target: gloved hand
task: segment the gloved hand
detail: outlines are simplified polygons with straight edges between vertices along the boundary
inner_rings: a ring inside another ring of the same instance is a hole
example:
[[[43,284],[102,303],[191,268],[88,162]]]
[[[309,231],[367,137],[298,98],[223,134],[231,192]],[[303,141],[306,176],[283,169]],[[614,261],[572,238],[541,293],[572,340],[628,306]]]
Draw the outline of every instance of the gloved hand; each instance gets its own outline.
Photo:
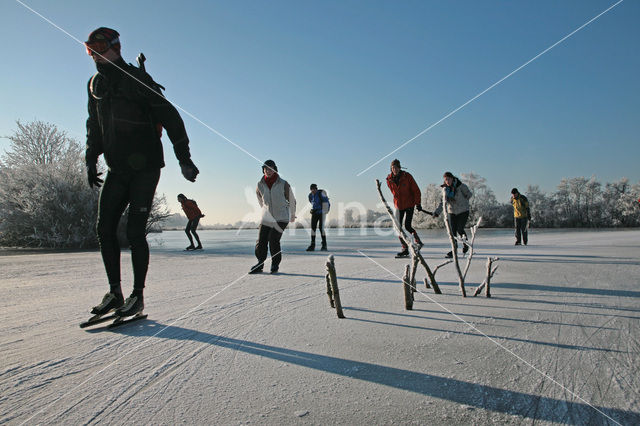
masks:
[[[432,215],[433,218],[437,218],[439,215],[440,214],[434,213]]]
[[[422,212],[424,212],[423,208],[422,208],[421,204],[417,204],[416,207],[417,211]]]
[[[184,177],[191,182],[195,182],[196,178],[199,173],[198,169],[192,161],[193,160],[189,159],[184,161],[180,162],[181,172]]]
[[[104,181],[99,176],[103,175],[102,174],[97,172],[97,164],[87,164],[87,170],[88,182],[91,188],[95,185],[96,188],[100,188],[102,184]]]

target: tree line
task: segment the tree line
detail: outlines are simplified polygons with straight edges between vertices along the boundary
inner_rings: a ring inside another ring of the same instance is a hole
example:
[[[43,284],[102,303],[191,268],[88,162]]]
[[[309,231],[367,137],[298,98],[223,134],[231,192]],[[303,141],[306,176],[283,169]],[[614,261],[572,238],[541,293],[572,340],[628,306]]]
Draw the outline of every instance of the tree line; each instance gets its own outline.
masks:
[[[95,230],[98,192],[87,185],[84,159],[84,146],[52,124],[36,121],[24,124],[19,121],[13,135],[5,136],[10,142],[10,148],[0,156],[0,246],[46,247],[57,248],[95,248],[98,244]],[[640,227],[640,183],[632,184],[625,177],[616,182],[602,184],[594,178],[575,177],[562,179],[554,193],[545,193],[536,185],[529,185],[524,193],[529,200],[532,217],[531,226],[549,228],[572,227],[592,228],[603,227]],[[473,223],[482,215],[484,227],[511,227],[513,223],[512,206],[507,203],[499,203],[484,178],[474,173],[459,176],[473,192],[469,223]],[[340,220],[332,219],[328,226],[391,226],[384,211],[368,210],[362,215],[348,208]],[[170,216],[164,196],[155,196],[146,232],[160,226],[163,220]],[[440,200],[441,194],[439,185],[429,184],[422,192],[422,206],[428,210],[433,210]],[[417,213],[413,225],[420,228],[443,228],[443,219]],[[124,247],[127,243],[124,228],[127,212],[121,222],[119,236]]]

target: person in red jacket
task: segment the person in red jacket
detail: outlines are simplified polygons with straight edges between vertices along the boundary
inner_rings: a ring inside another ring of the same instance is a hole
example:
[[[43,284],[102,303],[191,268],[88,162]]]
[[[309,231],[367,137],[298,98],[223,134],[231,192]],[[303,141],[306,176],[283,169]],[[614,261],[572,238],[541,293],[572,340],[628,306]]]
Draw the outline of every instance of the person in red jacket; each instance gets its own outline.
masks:
[[[194,200],[188,199],[182,193],[177,196],[179,202],[180,202],[183,210],[187,217],[188,221],[185,231],[190,242],[190,244],[185,250],[198,250],[202,249],[201,241],[196,231],[200,218],[204,216]],[[191,234],[194,236],[198,244],[197,246],[194,246]]]
[[[391,164],[391,172],[387,177],[387,184],[394,197],[394,204],[396,208],[396,217],[401,227],[404,218],[404,226],[407,231],[412,234],[416,244],[421,248],[423,244],[414,228],[412,226],[412,220],[414,212],[414,206],[419,211],[423,211],[421,204],[421,193],[419,187],[410,173],[402,170],[398,159],[394,159]],[[400,239],[402,246],[402,251],[397,254],[397,257],[405,257],[409,255],[408,248],[404,241]]]

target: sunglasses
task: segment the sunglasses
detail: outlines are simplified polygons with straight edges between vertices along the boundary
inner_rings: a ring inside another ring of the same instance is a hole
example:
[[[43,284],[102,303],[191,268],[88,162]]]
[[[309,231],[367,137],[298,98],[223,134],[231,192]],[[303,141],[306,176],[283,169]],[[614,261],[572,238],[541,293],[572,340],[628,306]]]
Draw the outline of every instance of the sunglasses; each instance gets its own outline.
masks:
[[[119,38],[116,38],[110,41],[102,40],[88,41],[84,43],[88,55],[91,56],[95,54],[101,55],[105,53],[110,49],[112,45],[119,43]]]

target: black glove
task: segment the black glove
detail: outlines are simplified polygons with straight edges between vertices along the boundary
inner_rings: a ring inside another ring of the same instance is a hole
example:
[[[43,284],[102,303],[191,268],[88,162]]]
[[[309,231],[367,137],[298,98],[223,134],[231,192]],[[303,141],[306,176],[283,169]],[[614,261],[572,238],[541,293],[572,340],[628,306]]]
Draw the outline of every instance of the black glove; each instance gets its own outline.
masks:
[[[187,159],[187,160],[180,162],[181,171],[183,176],[188,180],[195,183],[196,178],[199,173],[198,169],[192,161],[191,159]]]
[[[422,212],[424,212],[423,208],[422,208],[421,204],[417,204],[416,207],[417,211]]]
[[[103,182],[104,182],[99,176],[103,175],[102,174],[97,172],[97,164],[87,164],[87,170],[88,182],[91,188],[95,185],[96,188],[100,188]]]

